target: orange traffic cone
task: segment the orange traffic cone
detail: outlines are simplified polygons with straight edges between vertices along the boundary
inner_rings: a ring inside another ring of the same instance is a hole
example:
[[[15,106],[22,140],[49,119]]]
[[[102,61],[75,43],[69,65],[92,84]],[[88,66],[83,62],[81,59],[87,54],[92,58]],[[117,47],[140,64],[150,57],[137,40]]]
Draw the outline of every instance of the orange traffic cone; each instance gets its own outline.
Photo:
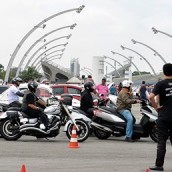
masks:
[[[150,169],[148,167],[145,172],[150,172]]]
[[[76,127],[77,126],[73,125],[71,138],[70,141],[69,146],[67,147],[72,148],[79,148],[78,141],[77,140]]]
[[[26,169],[25,165],[22,165],[21,170],[21,172],[26,172]]]

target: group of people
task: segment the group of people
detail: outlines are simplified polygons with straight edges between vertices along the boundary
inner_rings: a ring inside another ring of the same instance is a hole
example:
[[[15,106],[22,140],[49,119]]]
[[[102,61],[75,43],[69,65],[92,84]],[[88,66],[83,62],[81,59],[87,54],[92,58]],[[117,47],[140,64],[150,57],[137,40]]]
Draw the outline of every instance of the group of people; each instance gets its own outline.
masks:
[[[166,142],[169,137],[172,144],[172,63],[168,63],[163,66],[163,72],[165,76],[165,79],[157,82],[149,96],[150,102],[155,109],[158,113],[157,127],[158,131],[157,156],[155,163],[155,166],[149,168],[152,170],[160,171],[164,171],[164,168],[163,168],[166,151]],[[47,116],[43,113],[43,109],[37,106],[36,102],[39,102],[42,106],[46,106],[44,102],[35,95],[36,89],[38,85],[33,81],[28,83],[28,87],[29,91],[25,94],[21,93],[18,88],[21,82],[22,82],[21,78],[14,78],[12,82],[12,86],[9,88],[8,93],[10,106],[19,106],[19,96],[23,96],[22,110],[27,114],[32,117],[40,117],[42,122],[46,130],[48,127],[48,121]],[[125,140],[128,142],[132,142],[134,141],[132,137],[133,131],[133,123],[136,121],[131,111],[132,104],[139,103],[142,101],[134,98],[133,100],[132,86],[132,82],[128,80],[124,80],[121,85],[122,85],[121,89],[118,95],[116,104],[118,112],[127,120],[126,131],[126,135]],[[102,78],[102,83],[96,86],[94,82],[90,76],[84,85],[84,90],[81,94],[81,103],[80,108],[87,113],[90,118],[93,118],[93,114],[94,106],[92,93],[102,94],[104,97],[108,96],[109,92],[108,86],[106,84],[106,78]],[[141,96],[141,99],[145,99],[145,93],[147,89],[144,80],[141,86],[139,92]],[[155,101],[155,97],[158,97],[158,101]]]
[[[172,64],[168,63],[163,66],[163,71],[165,78],[165,79],[157,82],[149,96],[150,103],[151,103],[154,108],[158,113],[157,127],[158,133],[157,154],[155,164],[155,166],[151,167],[150,166],[150,170],[160,171],[164,171],[164,168],[163,168],[166,151],[166,142],[169,137],[172,145]],[[118,95],[116,104],[118,112],[127,120],[126,132],[126,136],[125,140],[128,142],[134,142],[135,140],[134,141],[132,137],[133,131],[133,124],[135,121],[135,119],[131,111],[132,104],[139,103],[140,103],[142,99],[147,99],[146,94],[147,89],[148,89],[145,83],[145,81],[143,81],[139,89],[141,100],[135,99],[133,99],[132,86],[132,82],[128,80],[124,80],[122,83],[122,88]],[[91,118],[93,114],[93,99],[91,93],[92,92],[94,92],[94,85],[90,82],[86,82],[84,86],[85,87],[85,91],[81,94],[81,109],[90,114]],[[156,100],[155,97],[159,97]]]
[[[43,109],[46,107],[46,103],[39,98],[37,97],[35,93],[38,86],[38,84],[34,81],[30,81],[28,84],[28,91],[25,92],[25,94],[20,91],[19,88],[20,83],[22,83],[23,82],[21,78],[17,77],[12,79],[12,84],[8,90],[7,96],[8,94],[9,107],[21,107],[22,111],[28,115],[29,115],[30,118],[40,118],[41,122],[42,122],[40,126],[41,128],[46,130],[49,128],[48,117],[43,113]],[[22,104],[19,101],[19,97],[23,97]],[[38,102],[40,106],[37,106]],[[42,106],[43,108],[39,107]]]

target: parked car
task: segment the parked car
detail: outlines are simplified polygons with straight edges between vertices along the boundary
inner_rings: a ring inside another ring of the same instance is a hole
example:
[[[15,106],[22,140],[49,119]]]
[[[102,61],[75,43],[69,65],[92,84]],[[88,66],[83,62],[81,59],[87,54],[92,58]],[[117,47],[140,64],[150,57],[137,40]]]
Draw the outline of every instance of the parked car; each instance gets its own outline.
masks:
[[[81,96],[82,87],[78,86],[79,85],[67,84],[58,84],[50,86],[52,89],[53,95],[57,96],[58,98],[63,94],[68,94],[73,96],[73,98],[72,105],[75,106],[79,107],[80,106],[80,102]]]

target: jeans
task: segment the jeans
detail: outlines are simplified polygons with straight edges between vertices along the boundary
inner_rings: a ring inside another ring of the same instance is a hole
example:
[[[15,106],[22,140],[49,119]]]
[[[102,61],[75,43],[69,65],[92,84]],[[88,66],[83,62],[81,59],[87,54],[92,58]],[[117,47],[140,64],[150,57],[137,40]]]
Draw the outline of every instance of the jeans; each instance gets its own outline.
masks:
[[[121,110],[119,110],[119,113],[122,114],[127,121],[126,132],[126,137],[127,137],[131,138],[133,133],[133,118],[132,114],[129,110],[125,109]]]

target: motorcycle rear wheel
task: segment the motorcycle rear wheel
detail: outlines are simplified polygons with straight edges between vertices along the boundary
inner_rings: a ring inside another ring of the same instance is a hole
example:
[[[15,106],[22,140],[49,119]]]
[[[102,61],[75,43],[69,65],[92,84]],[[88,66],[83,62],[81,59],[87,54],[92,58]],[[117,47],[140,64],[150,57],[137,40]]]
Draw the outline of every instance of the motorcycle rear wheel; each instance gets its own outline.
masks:
[[[75,132],[77,132],[77,140],[78,142],[82,142],[86,140],[89,136],[90,133],[90,129],[88,123],[81,119],[77,120],[76,119],[76,124],[79,129],[80,130]],[[67,128],[66,134],[69,139],[71,138],[71,136],[73,125],[74,124],[70,123]]]
[[[18,133],[17,130],[13,130],[10,128],[15,126],[16,128],[21,126],[20,125],[16,120],[15,124],[11,124],[10,120],[9,119],[5,119],[7,120],[2,121],[0,127],[0,132],[3,138],[7,140],[11,140],[11,141],[13,140],[14,141],[19,139],[22,135],[19,131]]]
[[[151,133],[150,131],[150,135],[151,139],[155,142],[158,142],[158,135],[157,126],[155,124],[152,128]]]
[[[107,139],[112,135],[110,134],[112,133],[108,132],[95,128],[94,131],[95,136],[100,139],[103,140]]]

